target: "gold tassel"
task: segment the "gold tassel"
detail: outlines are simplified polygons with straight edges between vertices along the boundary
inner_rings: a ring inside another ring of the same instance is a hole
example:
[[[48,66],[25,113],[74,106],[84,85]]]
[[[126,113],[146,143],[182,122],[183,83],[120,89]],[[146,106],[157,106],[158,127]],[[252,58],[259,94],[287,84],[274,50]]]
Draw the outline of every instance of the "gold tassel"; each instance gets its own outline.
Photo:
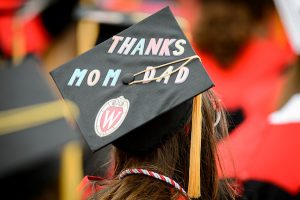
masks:
[[[81,147],[79,143],[75,141],[66,144],[63,150],[61,158],[60,179],[60,200],[80,200],[80,193],[76,190],[83,176],[82,161],[82,151]]]
[[[79,55],[94,47],[96,44],[97,38],[99,34],[100,30],[100,28],[99,24],[90,20],[83,19],[79,21],[77,25],[77,49],[78,55]]]
[[[195,99],[193,100],[192,121],[191,139],[190,154],[190,161],[189,174],[188,195],[191,198],[198,198],[201,196],[200,175],[200,171],[201,149],[201,140],[202,118],[202,114],[201,110],[202,100],[202,96],[201,94],[193,98]]]
[[[13,36],[12,45],[12,52],[13,64],[15,65],[19,64],[26,55],[26,44],[24,32],[24,23],[20,17],[16,16],[13,18],[12,31],[12,38]]]

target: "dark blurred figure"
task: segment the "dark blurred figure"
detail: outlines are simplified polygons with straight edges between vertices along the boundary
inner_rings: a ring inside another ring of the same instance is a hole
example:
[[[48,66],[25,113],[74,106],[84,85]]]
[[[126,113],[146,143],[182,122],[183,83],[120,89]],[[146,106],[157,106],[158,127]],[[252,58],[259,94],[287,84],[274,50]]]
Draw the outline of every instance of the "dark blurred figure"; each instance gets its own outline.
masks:
[[[48,157],[47,160],[42,161],[39,163],[21,170],[11,175],[6,176],[0,178],[0,183],[2,198],[7,199],[13,199],[36,200],[48,200],[59,199],[59,180],[58,176],[59,172],[59,155],[57,152],[57,155],[52,157]],[[14,192],[16,187],[21,187],[18,188],[18,192]],[[21,183],[22,187],[19,186]]]
[[[0,2],[0,69],[1,83],[0,92],[1,96],[0,105],[0,141],[1,145],[0,190],[2,199],[68,199],[69,192],[61,187],[66,183],[61,183],[61,178],[65,182],[69,180],[62,178],[66,173],[62,172],[62,165],[66,166],[61,159],[61,153],[64,151],[63,144],[75,138],[64,119],[37,126],[24,128],[24,130],[14,131],[11,133],[4,133],[2,127],[2,120],[5,120],[5,112],[15,108],[19,109],[57,99],[49,87],[41,68],[41,56],[47,51],[53,40],[60,36],[73,22],[73,13],[78,0],[45,0],[41,1],[37,0],[6,0]],[[42,117],[50,115],[48,111]],[[81,162],[76,168],[81,167]],[[75,177],[80,175],[74,173]],[[18,64],[16,68],[14,64]]]
[[[0,190],[2,199],[23,199],[34,200],[38,199],[42,200],[55,199],[67,200],[72,198],[64,198],[67,196],[74,196],[75,186],[79,183],[73,180],[81,181],[81,158],[80,147],[77,143],[72,145],[72,153],[67,153],[66,149],[70,149],[70,145],[65,145],[78,139],[78,135],[74,134],[76,130],[70,127],[66,120],[71,120],[71,116],[66,114],[66,108],[57,98],[51,89],[44,73],[41,69],[39,60],[34,56],[26,56],[19,65],[13,65],[8,62],[0,67],[0,73],[0,151]],[[72,179],[68,178],[69,174],[65,169],[72,173]],[[65,158],[68,156],[72,156],[72,158]],[[72,170],[70,171],[70,166],[72,166]]]
[[[282,75],[287,65],[293,56],[289,51],[284,50],[269,37],[270,24],[270,20],[274,11],[273,0],[202,0],[201,4],[199,21],[197,25],[194,29],[194,36],[195,44],[198,49],[198,53],[216,85],[216,89],[229,112],[230,129],[232,129],[243,121],[247,117],[258,112],[265,115],[274,109],[275,101],[282,85]]]

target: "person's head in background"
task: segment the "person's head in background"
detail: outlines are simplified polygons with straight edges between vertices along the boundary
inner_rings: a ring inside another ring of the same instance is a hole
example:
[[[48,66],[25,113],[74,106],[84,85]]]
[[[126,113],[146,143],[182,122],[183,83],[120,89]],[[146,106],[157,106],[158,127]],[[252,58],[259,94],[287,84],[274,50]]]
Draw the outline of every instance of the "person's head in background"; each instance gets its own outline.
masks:
[[[272,0],[201,0],[200,16],[198,22],[198,23],[194,29],[194,38],[196,44],[200,50],[210,54],[215,57],[220,64],[224,67],[229,66],[234,60],[242,48],[253,36],[264,37],[267,35],[268,29],[268,24],[274,8]]]
[[[113,179],[103,183],[97,183],[105,185],[104,189],[94,194],[93,197],[96,199],[106,200],[111,199],[117,200],[126,199],[150,199],[154,200],[167,199],[177,200],[182,193],[175,189],[173,189],[166,183],[147,176],[135,175],[129,175],[120,180],[118,176],[124,170],[132,168],[138,168],[150,170],[164,175],[173,179],[187,191],[189,175],[189,163],[191,136],[190,132],[191,128],[191,102],[183,103],[188,105],[190,111],[182,114],[182,116],[186,115],[185,119],[180,124],[176,130],[168,130],[169,134],[158,144],[154,146],[149,150],[142,152],[137,152],[134,150],[130,150],[122,145],[124,141],[115,143],[115,147],[112,156],[114,171]],[[227,183],[219,180],[217,173],[216,163],[218,159],[216,148],[216,141],[227,134],[227,126],[223,111],[220,111],[222,116],[220,122],[214,127],[217,116],[216,112],[217,100],[213,92],[210,90],[203,93],[202,116],[203,114],[201,148],[201,199],[209,199],[213,200],[222,199],[233,199],[233,194]],[[163,129],[163,125],[160,127],[152,127],[155,122],[151,122],[151,127],[145,127],[139,128],[134,134],[130,136],[131,139],[136,138],[136,134],[144,132],[147,129],[154,132],[158,129]]]

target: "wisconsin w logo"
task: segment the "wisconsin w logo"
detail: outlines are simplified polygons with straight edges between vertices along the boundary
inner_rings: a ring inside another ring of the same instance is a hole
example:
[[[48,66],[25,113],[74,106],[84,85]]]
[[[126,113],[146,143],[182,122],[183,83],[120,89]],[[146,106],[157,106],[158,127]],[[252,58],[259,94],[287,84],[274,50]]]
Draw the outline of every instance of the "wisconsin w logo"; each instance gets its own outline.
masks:
[[[99,111],[96,117],[95,124],[95,132],[101,137],[107,136],[108,135],[112,133],[116,130],[117,130],[124,120],[128,112],[129,106],[130,105],[129,101],[122,96],[119,97],[115,99],[110,100],[103,105]]]

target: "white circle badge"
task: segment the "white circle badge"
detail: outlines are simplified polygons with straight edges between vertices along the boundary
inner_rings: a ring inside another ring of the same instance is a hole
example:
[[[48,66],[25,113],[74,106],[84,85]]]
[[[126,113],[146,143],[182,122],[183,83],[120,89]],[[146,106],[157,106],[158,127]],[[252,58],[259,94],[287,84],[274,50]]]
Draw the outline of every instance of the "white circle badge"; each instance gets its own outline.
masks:
[[[95,131],[98,136],[103,137],[109,135],[118,129],[124,120],[128,112],[130,104],[130,102],[122,96],[119,97],[115,99],[112,99],[106,102],[100,109],[96,117],[94,127]]]

